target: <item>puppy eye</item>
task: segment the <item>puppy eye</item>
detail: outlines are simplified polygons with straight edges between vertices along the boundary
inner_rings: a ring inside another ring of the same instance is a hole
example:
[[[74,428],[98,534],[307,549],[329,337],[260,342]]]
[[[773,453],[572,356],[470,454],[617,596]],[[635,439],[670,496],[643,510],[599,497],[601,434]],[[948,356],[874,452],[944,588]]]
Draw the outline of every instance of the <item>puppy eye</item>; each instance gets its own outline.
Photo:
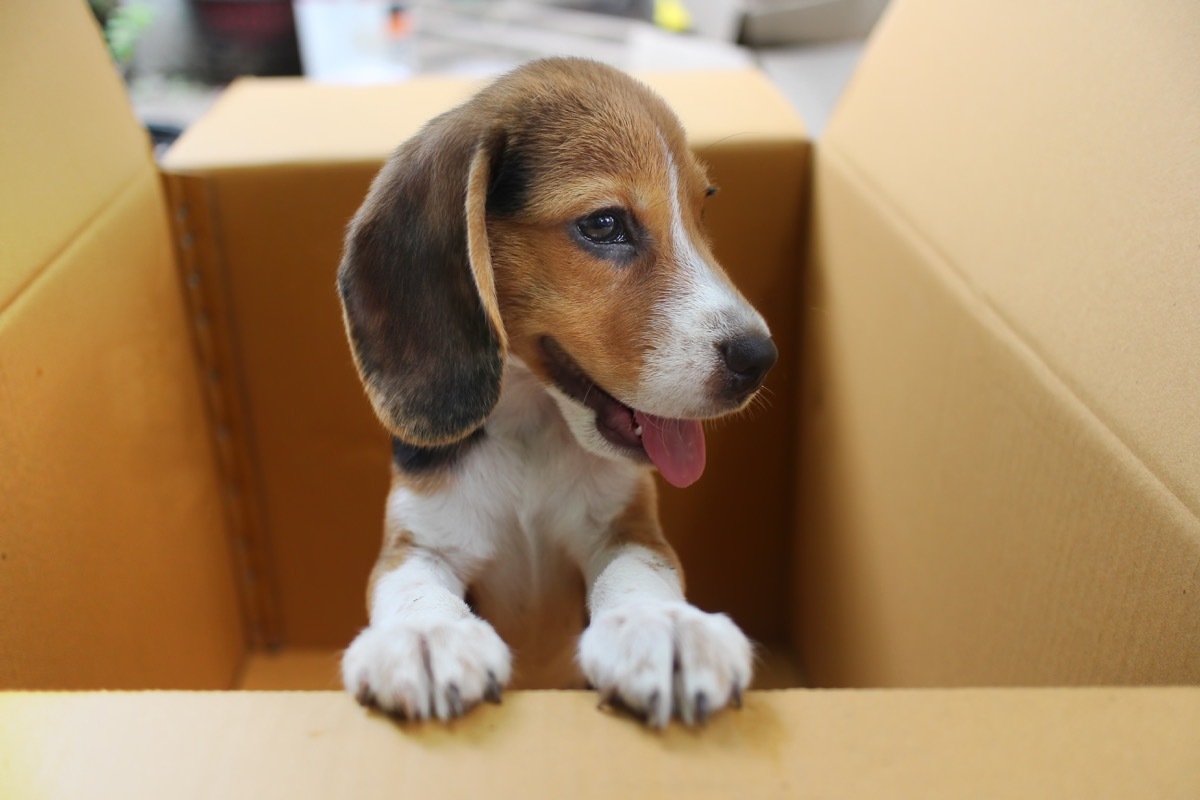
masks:
[[[630,240],[619,210],[607,209],[594,212],[576,222],[577,229],[581,236],[595,244],[624,244]]]

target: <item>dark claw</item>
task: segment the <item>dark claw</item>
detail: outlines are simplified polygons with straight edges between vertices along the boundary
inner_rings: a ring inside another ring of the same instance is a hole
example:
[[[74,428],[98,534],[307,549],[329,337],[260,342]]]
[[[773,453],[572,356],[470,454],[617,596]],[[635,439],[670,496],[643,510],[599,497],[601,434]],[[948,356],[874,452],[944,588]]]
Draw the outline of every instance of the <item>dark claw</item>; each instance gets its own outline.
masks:
[[[694,699],[694,716],[696,724],[703,725],[706,723],[710,712],[707,695],[702,692],[698,692]]]
[[[601,711],[608,709],[634,717],[644,724],[658,728],[667,726],[668,719],[660,719],[660,702],[663,696],[657,691],[652,692],[648,698],[644,707],[636,707],[619,694],[618,690],[614,689],[606,693],[601,694],[597,709]]]
[[[359,687],[355,697],[356,701],[362,706],[368,708],[373,707],[376,703],[375,698],[368,685],[364,682]]]
[[[450,684],[446,690],[446,697],[451,715],[458,718],[464,714],[464,705],[462,700],[460,691],[456,684]]]
[[[650,714],[648,709],[638,709],[634,707],[629,703],[620,695],[618,690],[614,688],[606,694],[602,695],[599,707],[600,711],[607,707],[617,712],[635,717],[644,723],[649,721]]]
[[[484,694],[484,698],[488,703],[499,704],[502,702],[502,689],[498,681],[493,673],[489,672],[487,686]]]
[[[396,722],[401,723],[407,722],[409,718],[408,715],[403,708],[398,707],[394,709],[385,710],[386,715]]]
[[[657,724],[658,710],[660,703],[661,696],[659,690],[653,691],[648,699],[644,718],[646,722],[653,724]]]
[[[732,692],[731,701],[735,708],[740,709],[743,707],[743,688],[739,685],[735,685]]]

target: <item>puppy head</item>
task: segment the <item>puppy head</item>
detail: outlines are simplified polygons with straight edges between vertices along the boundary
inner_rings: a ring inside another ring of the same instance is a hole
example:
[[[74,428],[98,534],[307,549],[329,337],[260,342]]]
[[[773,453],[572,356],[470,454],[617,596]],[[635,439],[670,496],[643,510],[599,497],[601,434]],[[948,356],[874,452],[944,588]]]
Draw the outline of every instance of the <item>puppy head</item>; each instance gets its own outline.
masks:
[[[393,433],[410,442],[437,444],[463,437],[481,424],[496,401],[504,358],[510,351],[547,383],[581,445],[602,455],[653,461],[671,483],[688,484],[703,470],[704,440],[699,421],[738,409],[748,403],[776,356],[764,322],[735,289],[712,256],[701,226],[702,208],[713,189],[671,110],[645,87],[617,71],[586,61],[554,59],[534,63],[507,75],[460,108],[436,120],[399,151],[377,181],[352,227],[340,278],[347,322],[362,376],[378,413]]]

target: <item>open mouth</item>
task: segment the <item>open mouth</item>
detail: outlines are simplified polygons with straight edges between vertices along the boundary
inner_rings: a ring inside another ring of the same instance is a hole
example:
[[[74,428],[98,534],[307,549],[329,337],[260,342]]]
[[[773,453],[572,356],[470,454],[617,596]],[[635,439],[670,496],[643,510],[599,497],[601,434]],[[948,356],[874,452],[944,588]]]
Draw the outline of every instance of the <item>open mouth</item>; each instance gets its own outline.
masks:
[[[687,486],[699,479],[705,467],[705,440],[702,425],[698,420],[685,420],[660,417],[625,405],[596,383],[553,338],[546,336],[540,339],[543,361],[557,387],[565,394],[594,412],[596,429],[602,438],[622,454],[633,459],[652,462],[668,482],[680,488]]]

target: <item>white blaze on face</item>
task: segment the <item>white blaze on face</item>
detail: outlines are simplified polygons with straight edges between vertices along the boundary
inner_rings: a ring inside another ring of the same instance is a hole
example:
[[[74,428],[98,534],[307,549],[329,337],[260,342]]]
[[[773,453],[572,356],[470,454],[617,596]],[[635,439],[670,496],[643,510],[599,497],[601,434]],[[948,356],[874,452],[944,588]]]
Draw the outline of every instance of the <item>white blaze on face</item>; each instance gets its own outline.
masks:
[[[761,316],[698,251],[684,224],[678,165],[661,132],[659,137],[668,171],[668,197],[671,217],[669,251],[674,263],[674,277],[663,299],[652,310],[651,327],[656,332],[645,360],[636,400],[638,407],[660,416],[678,418],[699,418],[713,416],[729,410],[710,397],[706,388],[710,377],[724,367],[719,347],[723,342],[749,334],[768,335],[767,326]]]

